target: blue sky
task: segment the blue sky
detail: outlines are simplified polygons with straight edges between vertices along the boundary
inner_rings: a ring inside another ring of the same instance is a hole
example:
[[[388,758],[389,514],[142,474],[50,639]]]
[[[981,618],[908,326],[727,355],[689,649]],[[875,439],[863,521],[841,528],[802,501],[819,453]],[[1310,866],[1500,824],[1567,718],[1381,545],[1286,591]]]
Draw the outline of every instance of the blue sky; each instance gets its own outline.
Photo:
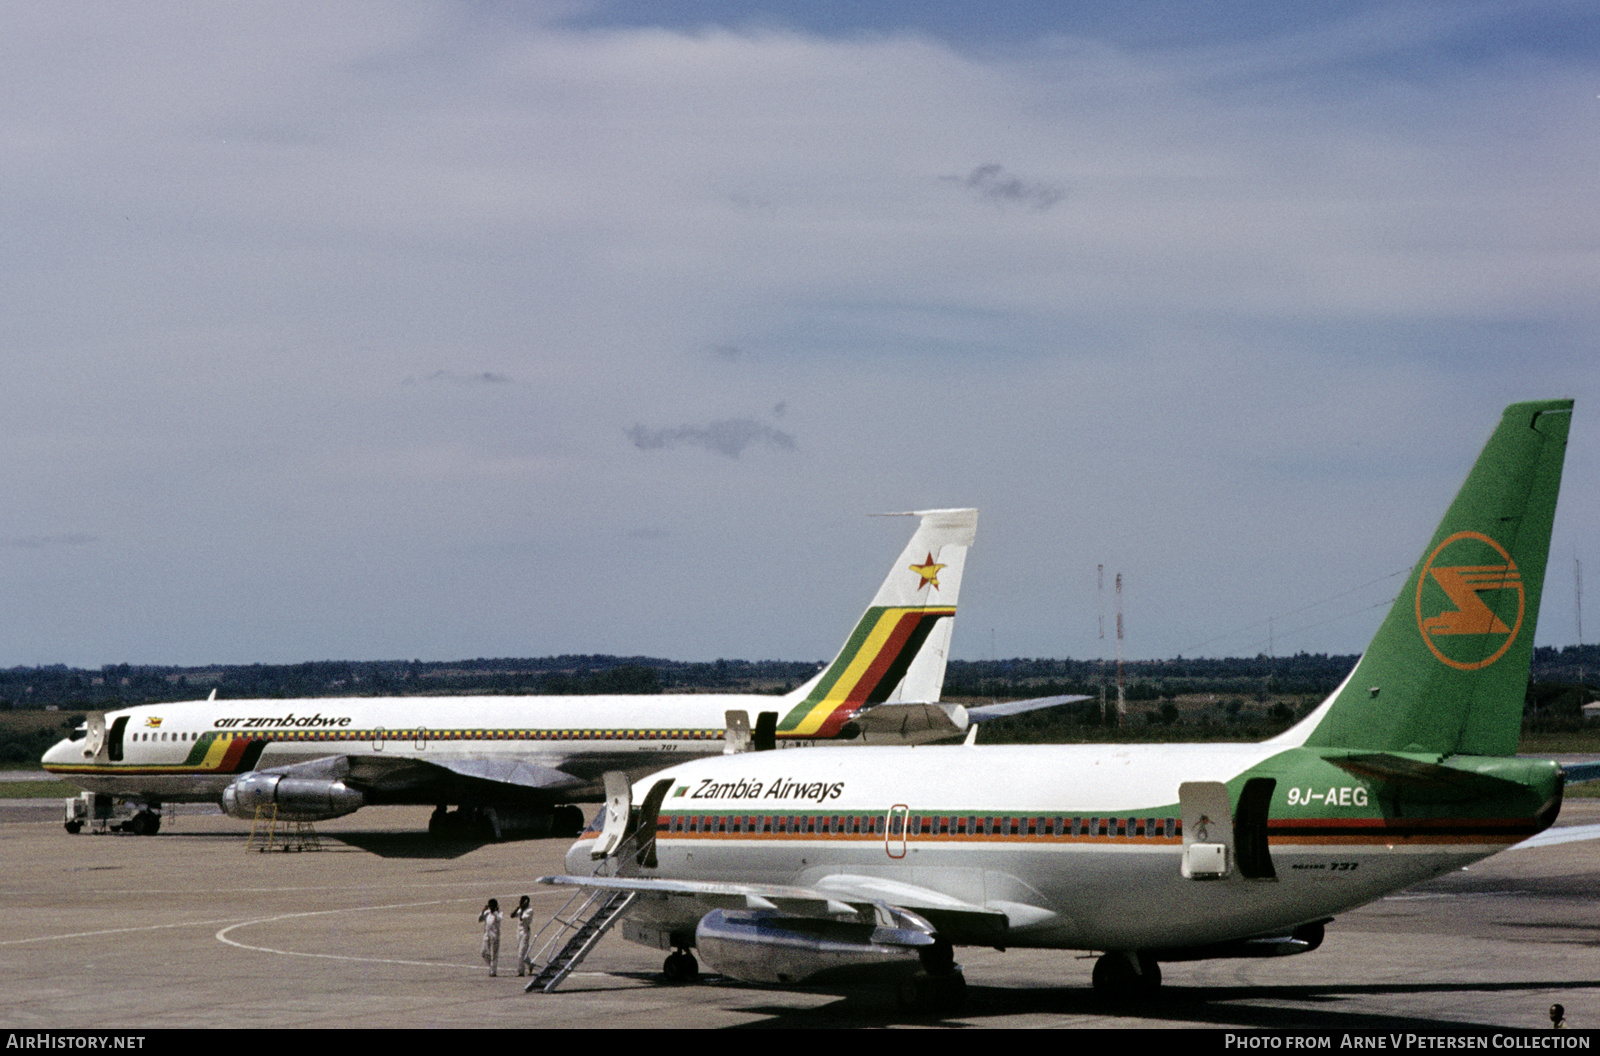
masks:
[[[1575,641],[1574,561],[1597,568],[1596,296],[1600,17],[1580,3],[990,5],[924,4],[87,4],[9,8],[0,17],[3,388],[0,664],[197,663],[592,653],[803,659],[830,655],[899,550],[906,524],[866,513],[971,504],[983,510],[954,643],[955,656],[1101,656],[1095,566],[1124,573],[1127,656],[1359,651],[1507,402],[1570,395],[1577,406],[1539,643]]]

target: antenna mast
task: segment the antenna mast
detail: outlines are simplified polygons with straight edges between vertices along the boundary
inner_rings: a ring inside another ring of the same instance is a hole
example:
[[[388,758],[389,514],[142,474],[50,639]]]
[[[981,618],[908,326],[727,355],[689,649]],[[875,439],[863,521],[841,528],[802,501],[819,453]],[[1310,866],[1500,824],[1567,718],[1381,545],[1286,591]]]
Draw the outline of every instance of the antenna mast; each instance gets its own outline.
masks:
[[[1105,656],[1104,599],[1104,564],[1097,564],[1098,629],[1100,674],[1099,679],[1099,702],[1101,721],[1105,722],[1106,712]]]
[[[1117,663],[1117,725],[1122,726],[1125,714],[1125,702],[1123,668],[1123,625],[1122,602],[1122,575],[1119,571],[1115,578],[1116,611]]]

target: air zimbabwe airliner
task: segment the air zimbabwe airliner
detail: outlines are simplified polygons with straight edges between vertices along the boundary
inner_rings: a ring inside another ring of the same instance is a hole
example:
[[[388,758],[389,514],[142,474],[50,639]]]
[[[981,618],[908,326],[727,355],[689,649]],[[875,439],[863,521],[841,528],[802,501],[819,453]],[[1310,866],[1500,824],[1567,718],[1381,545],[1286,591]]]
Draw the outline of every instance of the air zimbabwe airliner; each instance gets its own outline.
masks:
[[[925,746],[731,755],[672,768],[631,787],[633,810],[608,809],[605,824],[573,845],[564,876],[541,879],[614,895],[625,938],[674,952],[665,969],[679,978],[698,971],[691,947],[723,975],[761,983],[823,985],[896,980],[919,1001],[951,1002],[962,990],[952,948],[967,945],[1102,950],[1093,974],[1097,988],[1133,993],[1159,985],[1161,961],[1292,954],[1315,950],[1334,915],[1494,853],[1551,825],[1562,803],[1563,773],[1555,763],[1514,757],[1572,403],[1551,401],[1510,406],[1363,657],[1342,685],[1298,726],[1264,743],[1100,746]]]
[[[965,557],[974,538],[977,510],[919,511],[920,524],[835,660],[787,696],[721,695],[444,697],[217,700],[149,705],[92,715],[77,736],[58,743],[43,756],[43,768],[90,792],[130,800],[142,808],[125,827],[136,833],[155,833],[163,802],[220,802],[230,814],[247,819],[271,809],[281,818],[316,820],[347,814],[367,804],[435,804],[430,830],[450,832],[477,821],[497,836],[547,832],[558,818],[576,833],[583,815],[564,805],[599,797],[606,770],[641,776],[682,759],[722,753],[731,740],[762,745],[909,743],[961,735],[968,721],[965,709],[939,702]]]

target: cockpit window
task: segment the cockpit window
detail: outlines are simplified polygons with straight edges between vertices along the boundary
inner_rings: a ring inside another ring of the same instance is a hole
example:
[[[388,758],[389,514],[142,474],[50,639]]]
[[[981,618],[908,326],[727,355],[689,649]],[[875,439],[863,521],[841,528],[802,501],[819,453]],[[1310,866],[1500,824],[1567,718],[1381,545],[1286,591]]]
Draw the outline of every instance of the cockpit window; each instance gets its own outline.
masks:
[[[69,735],[69,740],[74,742],[84,739],[88,734],[87,723],[76,727]]]

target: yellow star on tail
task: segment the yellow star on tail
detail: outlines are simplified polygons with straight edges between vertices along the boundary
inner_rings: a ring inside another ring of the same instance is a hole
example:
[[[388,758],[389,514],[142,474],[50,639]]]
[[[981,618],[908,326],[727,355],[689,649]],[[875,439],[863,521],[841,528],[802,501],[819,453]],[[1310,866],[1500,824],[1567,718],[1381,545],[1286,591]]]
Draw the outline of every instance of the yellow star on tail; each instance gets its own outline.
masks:
[[[939,589],[938,574],[947,565],[934,563],[930,552],[925,559],[924,563],[920,565],[915,564],[908,566],[910,570],[916,573],[922,578],[917,588],[919,590],[930,585],[936,589]]]

